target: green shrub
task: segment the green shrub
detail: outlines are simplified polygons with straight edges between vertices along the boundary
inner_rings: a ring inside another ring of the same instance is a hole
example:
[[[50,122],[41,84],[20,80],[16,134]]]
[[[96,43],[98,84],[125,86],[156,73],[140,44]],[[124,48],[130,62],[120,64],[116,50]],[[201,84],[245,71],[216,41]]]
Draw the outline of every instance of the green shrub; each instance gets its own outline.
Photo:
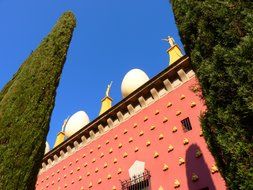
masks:
[[[181,38],[184,45],[186,53],[190,56],[192,64],[201,85],[204,98],[208,109],[201,120],[205,138],[221,172],[229,188],[237,190],[242,189],[248,190],[253,188],[253,145],[252,141],[253,137],[253,71],[253,2],[249,0],[240,1],[236,0],[171,0],[172,5]]]

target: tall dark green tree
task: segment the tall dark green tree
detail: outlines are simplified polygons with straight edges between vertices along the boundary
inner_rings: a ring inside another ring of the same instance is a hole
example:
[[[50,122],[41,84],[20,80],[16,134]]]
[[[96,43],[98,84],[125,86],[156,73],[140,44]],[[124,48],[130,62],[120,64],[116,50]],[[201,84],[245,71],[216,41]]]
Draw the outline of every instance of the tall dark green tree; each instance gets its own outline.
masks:
[[[66,12],[61,17],[47,37],[41,43],[22,65],[11,81],[6,84],[0,94],[0,189],[12,190],[16,189],[21,190],[25,190],[34,189],[37,176],[44,153],[46,137],[49,129],[49,124],[55,100],[57,86],[58,86],[61,74],[66,58],[67,53],[74,29],[76,25],[76,21],[74,15],[70,12]]]
[[[253,127],[253,2],[250,0],[171,0],[175,18],[179,31],[186,52],[190,57],[200,83],[208,110],[203,116],[202,121],[202,125],[205,137],[221,172],[226,181],[229,188],[237,190],[240,189],[253,189],[253,145],[252,141]]]

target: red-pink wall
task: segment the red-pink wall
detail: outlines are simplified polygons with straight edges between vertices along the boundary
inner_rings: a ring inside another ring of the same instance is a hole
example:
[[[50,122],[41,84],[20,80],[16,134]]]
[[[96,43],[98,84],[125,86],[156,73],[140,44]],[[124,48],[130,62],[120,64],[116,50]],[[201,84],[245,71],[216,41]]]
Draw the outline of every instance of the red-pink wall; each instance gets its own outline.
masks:
[[[145,167],[151,172],[151,182],[152,190],[158,190],[160,186],[165,190],[174,189],[174,180],[178,179],[180,183],[179,189],[184,190],[188,189],[197,190],[206,187],[213,189],[221,190],[226,189],[224,181],[219,173],[211,174],[210,169],[215,162],[209,151],[205,142],[204,138],[200,136],[201,131],[199,119],[200,113],[205,110],[205,107],[197,95],[192,92],[191,87],[197,84],[195,77],[184,84],[122,123],[91,143],[38,176],[36,190],[57,189],[77,190],[81,189],[108,190],[113,189],[113,185],[117,189],[121,189],[121,185],[119,180],[125,180],[129,178],[128,170],[136,160],[145,162]],[[189,116],[193,130],[184,133],[181,124],[181,120]],[[199,158],[195,157],[196,149],[200,149],[203,155]],[[199,180],[195,182],[192,181],[192,173],[199,175]],[[179,165],[179,157],[184,158],[185,164]],[[168,153],[168,148],[169,144],[173,145],[174,150]],[[163,171],[164,163],[170,167],[167,171]],[[185,145],[183,143],[184,138],[189,139],[189,144]],[[172,129],[175,126],[179,129],[173,134]],[[159,152],[159,157],[154,158],[154,152]],[[145,145],[148,139],[151,143],[150,147]],[[159,134],[163,134],[164,138],[159,141]],[[122,168],[122,173],[118,174],[118,168]],[[172,103],[172,107],[167,107],[168,102]],[[168,117],[168,121],[164,123],[164,117]],[[150,130],[151,124],[157,128]],[[128,156],[123,158],[124,152],[127,152]],[[142,136],[138,136],[141,131],[145,132]],[[195,107],[191,107],[192,102],[196,103]],[[129,137],[133,137],[133,141],[129,142]],[[180,115],[176,116],[177,111],[181,111]],[[122,143],[122,148],[118,148],[119,143]],[[117,163],[113,163],[114,158],[117,158]],[[96,168],[100,169],[96,174],[95,170]],[[108,152],[112,147],[113,153]],[[108,175],[111,175],[111,179],[107,179]],[[133,128],[135,123],[137,123],[137,127]],[[155,114],[158,109],[160,114]],[[92,187],[88,188],[91,181]],[[115,135],[117,135],[118,139],[114,139]],[[135,147],[139,149],[135,153]],[[102,182],[98,184],[100,177]],[[106,162],[108,166],[104,168]],[[91,173],[87,177],[87,172]],[[185,98],[181,99],[182,94]],[[103,153],[104,157],[99,156]],[[146,116],[148,120],[144,121]],[[100,144],[101,148],[97,149]],[[109,141],[108,145],[105,141]]]

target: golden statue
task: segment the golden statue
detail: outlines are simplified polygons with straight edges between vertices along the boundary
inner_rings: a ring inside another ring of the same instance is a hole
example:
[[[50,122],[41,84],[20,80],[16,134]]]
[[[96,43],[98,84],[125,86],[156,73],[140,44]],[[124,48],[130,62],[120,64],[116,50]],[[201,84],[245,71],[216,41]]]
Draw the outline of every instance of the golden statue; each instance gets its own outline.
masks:
[[[180,48],[179,47],[176,43],[174,39],[170,36],[169,36],[165,39],[161,39],[164,41],[168,42],[170,46],[167,50],[166,52],[169,54],[169,65],[173,64],[174,63],[183,56],[183,55]]]
[[[172,48],[175,44],[175,40],[170,36],[169,36],[165,39],[161,39],[164,41],[168,42]]]
[[[111,80],[111,82],[107,87],[106,94],[105,92],[107,98],[108,96],[109,98],[109,93],[111,88],[112,82]]]
[[[101,101],[102,103],[101,108],[99,114],[100,115],[102,114],[112,107],[112,100],[110,96],[109,95],[112,83],[112,80],[111,82],[107,87],[105,95],[106,95]]]

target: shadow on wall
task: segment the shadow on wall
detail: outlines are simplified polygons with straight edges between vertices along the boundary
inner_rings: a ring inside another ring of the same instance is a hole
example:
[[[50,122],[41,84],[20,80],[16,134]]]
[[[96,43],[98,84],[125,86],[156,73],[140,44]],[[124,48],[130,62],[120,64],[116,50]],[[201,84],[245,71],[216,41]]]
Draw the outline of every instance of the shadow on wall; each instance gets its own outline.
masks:
[[[186,154],[186,170],[188,189],[191,190],[216,190],[216,188],[212,180],[210,170],[207,164],[204,159],[204,155],[201,154],[201,152],[200,148],[197,144],[193,144],[187,149]]]

